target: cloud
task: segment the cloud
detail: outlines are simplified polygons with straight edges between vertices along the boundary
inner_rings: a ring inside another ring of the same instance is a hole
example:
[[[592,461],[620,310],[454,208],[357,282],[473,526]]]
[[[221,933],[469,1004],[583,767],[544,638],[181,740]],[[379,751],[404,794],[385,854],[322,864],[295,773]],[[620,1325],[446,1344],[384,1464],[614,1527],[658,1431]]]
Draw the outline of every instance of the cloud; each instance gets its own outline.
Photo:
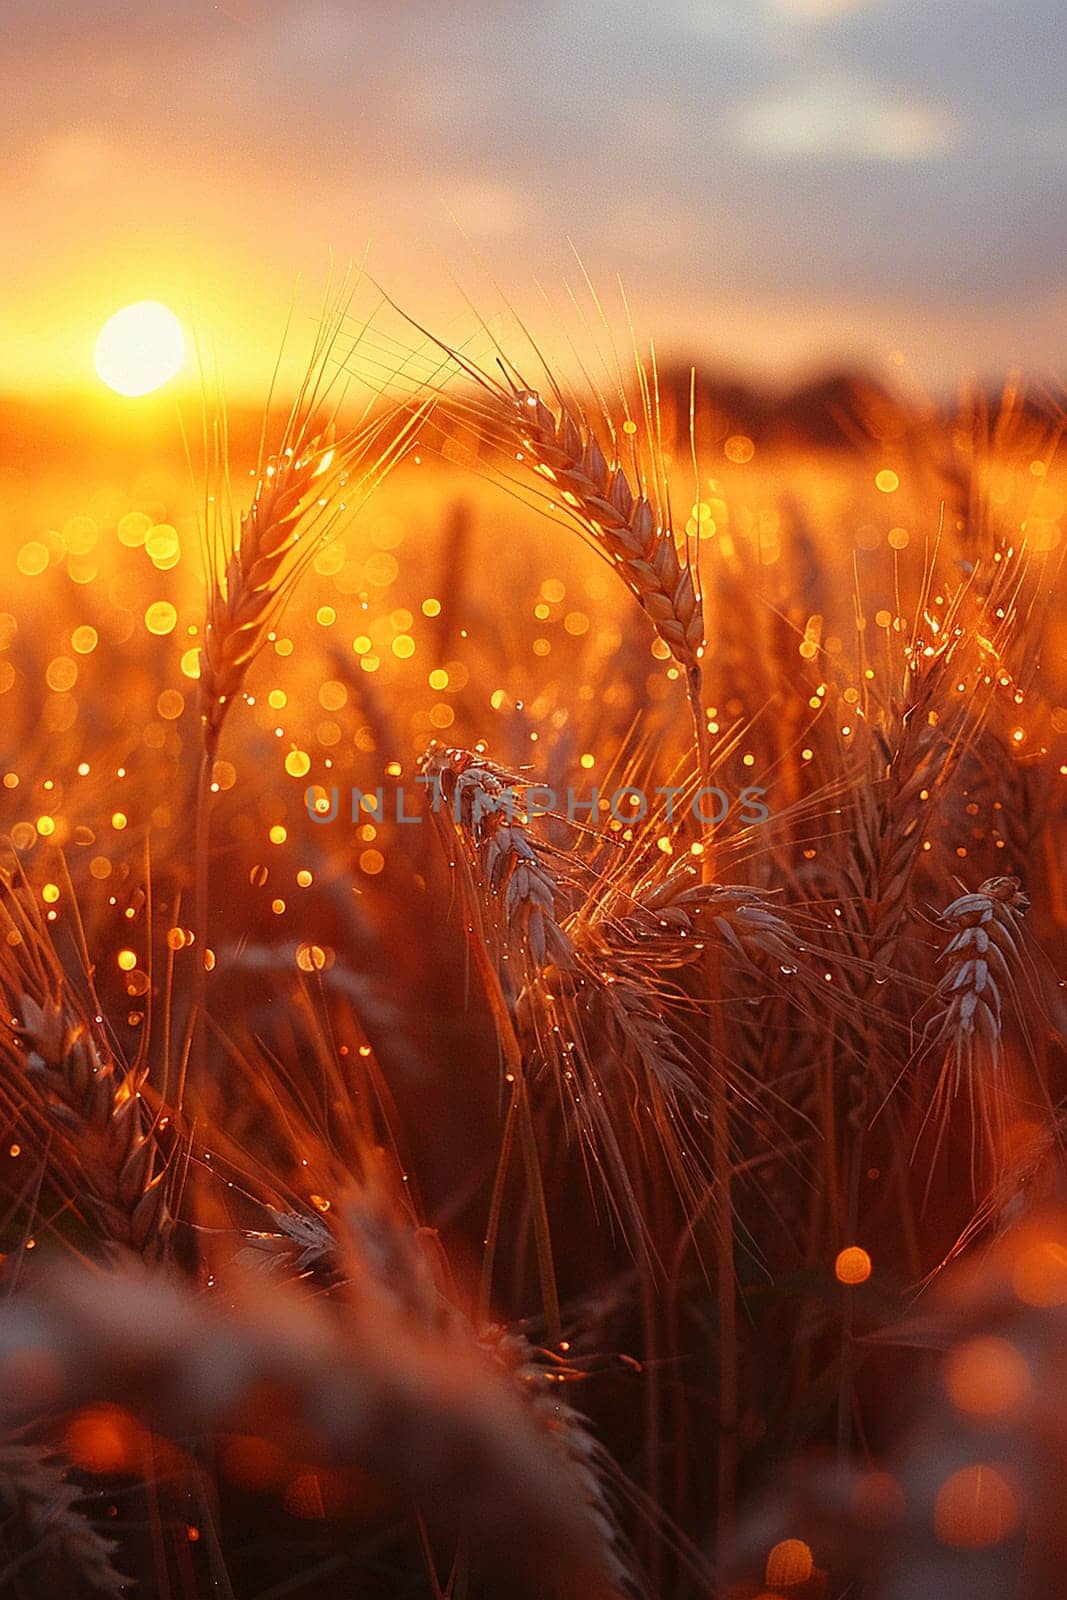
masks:
[[[814,23],[822,23],[858,12],[871,2],[868,0],[772,0],[775,9],[785,16]]]
[[[726,123],[738,145],[763,157],[790,160],[825,159],[848,162],[924,162],[957,146],[963,134],[957,120],[946,108],[891,96],[860,79],[805,83],[735,108]]]
[[[511,235],[520,231],[527,223],[528,206],[521,192],[513,185],[490,182],[462,183],[445,197],[448,208],[465,234],[473,238]]]

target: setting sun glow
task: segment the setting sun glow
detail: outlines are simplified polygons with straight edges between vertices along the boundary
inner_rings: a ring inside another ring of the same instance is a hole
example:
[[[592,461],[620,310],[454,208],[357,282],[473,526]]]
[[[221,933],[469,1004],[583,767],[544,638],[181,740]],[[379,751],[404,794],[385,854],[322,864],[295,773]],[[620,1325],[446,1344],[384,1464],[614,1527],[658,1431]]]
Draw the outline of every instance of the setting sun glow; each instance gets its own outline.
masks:
[[[95,346],[95,371],[105,384],[118,393],[131,398],[145,395],[161,387],[179,372],[185,360],[185,338],[180,322],[173,312],[157,301],[145,300],[127,306],[113,315],[102,327]]]

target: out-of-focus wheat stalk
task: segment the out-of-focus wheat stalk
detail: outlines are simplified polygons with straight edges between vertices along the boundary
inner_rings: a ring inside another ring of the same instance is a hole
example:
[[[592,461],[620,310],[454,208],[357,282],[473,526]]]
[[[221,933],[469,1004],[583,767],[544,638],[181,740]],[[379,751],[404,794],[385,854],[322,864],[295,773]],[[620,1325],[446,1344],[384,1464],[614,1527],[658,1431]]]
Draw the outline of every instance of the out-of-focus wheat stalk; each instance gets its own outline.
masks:
[[[72,1592],[117,1596],[127,1593],[128,1580],[112,1565],[116,1544],[100,1535],[77,1505],[83,1496],[66,1478],[63,1467],[38,1445],[0,1444],[0,1506],[4,1514],[0,1545],[7,1560],[0,1568],[0,1590],[11,1593],[21,1592],[20,1579],[48,1584],[52,1593]]]
[[[431,1258],[417,1248],[416,1237],[394,1200],[390,1204],[378,1170],[360,1192],[348,1198],[342,1210],[342,1240],[350,1265],[361,1264],[365,1283],[369,1278],[406,1321],[427,1335],[464,1342],[471,1336],[503,1371],[550,1449],[558,1454],[563,1477],[570,1480],[580,1515],[586,1516],[597,1548],[597,1568],[611,1595],[630,1596],[643,1592],[631,1551],[619,1525],[609,1487],[618,1474],[584,1418],[568,1400],[567,1390],[581,1383],[581,1375],[562,1355],[535,1348],[521,1331],[494,1323],[474,1327],[456,1308],[430,1264]]]
[[[611,1462],[592,1434],[584,1418],[566,1399],[565,1388],[577,1375],[562,1362],[535,1351],[521,1334],[493,1328],[482,1335],[484,1344],[498,1356],[529,1403],[533,1416],[559,1455],[563,1474],[572,1478],[577,1495],[597,1533],[602,1567],[611,1594],[625,1597],[642,1591],[631,1553],[622,1534],[606,1489],[611,1475]]]
[[[436,1526],[467,1537],[481,1559],[536,1594],[611,1596],[614,1590],[600,1563],[600,1533],[561,1456],[499,1370],[474,1348],[419,1335],[369,1284],[341,1322],[307,1299],[247,1281],[237,1302],[220,1308],[165,1279],[68,1271],[53,1274],[32,1297],[21,1297],[0,1311],[0,1413],[11,1426],[45,1402],[67,1406],[101,1398],[124,1405],[157,1429],[178,1436],[248,1430],[312,1465],[328,1470],[371,1470],[414,1498]],[[17,1358],[29,1348],[38,1358],[30,1371]]]

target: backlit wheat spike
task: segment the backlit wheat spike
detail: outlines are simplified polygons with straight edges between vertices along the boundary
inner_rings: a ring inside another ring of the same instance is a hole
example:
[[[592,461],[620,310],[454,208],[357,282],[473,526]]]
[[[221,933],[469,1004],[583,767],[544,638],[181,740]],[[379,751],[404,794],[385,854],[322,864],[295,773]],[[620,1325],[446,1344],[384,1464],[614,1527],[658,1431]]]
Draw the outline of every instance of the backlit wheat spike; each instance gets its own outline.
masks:
[[[531,1066],[551,1083],[572,1132],[589,1157],[588,1170],[600,1174],[605,1200],[633,1246],[645,1239],[647,1219],[636,1199],[640,1173],[654,1144],[660,1148],[671,1182],[687,1201],[695,1203],[707,1162],[704,1122],[707,1115],[706,1048],[688,1011],[692,1007],[674,974],[695,963],[716,944],[743,970],[797,971],[802,959],[795,930],[767,904],[767,892],[748,886],[703,883],[687,861],[632,883],[632,870],[595,880],[584,901],[562,924],[570,959],[530,974],[515,1007],[516,1027]],[[640,1130],[636,1136],[632,1119],[636,1112]]]
[[[946,908],[939,921],[953,933],[938,959],[946,965],[923,1034],[922,1055],[935,1050],[942,1062],[931,1109],[946,1119],[949,1109],[962,1093],[968,1105],[974,1139],[981,1137],[996,1174],[1003,1160],[1004,1134],[1012,1101],[1012,1085],[1007,1082],[1003,1048],[1003,995],[1014,992],[1014,969],[1022,962],[1017,938],[1021,919],[1029,907],[1029,900],[1014,876],[987,879],[976,892],[961,895]],[[972,1184],[975,1153],[972,1145]]]
[[[62,1466],[43,1449],[33,1445],[0,1443],[0,1509],[2,1513],[4,1553],[19,1567],[26,1583],[35,1582],[34,1593],[122,1596],[128,1593],[127,1581],[111,1563],[117,1544],[99,1534],[77,1506],[83,1495],[66,1480]],[[8,1591],[4,1571],[0,1566],[0,1586],[12,1594],[30,1591],[18,1586]]]
[[[854,786],[850,804],[855,846],[843,857],[842,927],[856,963],[845,967],[841,982],[861,1000],[880,1004],[885,997],[874,981],[894,965],[905,932],[915,876],[930,832],[948,791],[969,734],[980,725],[985,710],[981,659],[972,634],[955,620],[965,593],[961,588],[951,598],[946,617],[924,620],[906,643],[895,681],[882,707],[872,711],[866,774]],[[927,569],[924,585],[933,577]]]
[[[632,1205],[637,1171],[612,1170],[630,1146],[641,1154],[628,1156],[629,1163],[649,1164],[643,1137],[632,1142],[626,1120],[635,1108],[664,1157],[669,1178],[687,1201],[694,1201],[706,1163],[702,1133],[694,1121],[705,1114],[707,1097],[700,1070],[693,1060],[693,1042],[678,1023],[680,997],[656,977],[655,963],[634,965],[613,955],[602,955],[595,984],[570,994],[561,980],[554,1015],[563,1018],[563,1029],[575,1046],[560,1062],[565,1077],[576,1080],[575,1115],[607,1177],[607,1184]],[[627,1220],[632,1243],[646,1220],[637,1209]]]
[[[313,414],[297,412],[286,424],[278,450],[261,465],[250,504],[242,514],[237,532],[223,528],[209,570],[208,606],[200,671],[200,707],[206,751],[215,754],[223,723],[290,590],[307,564],[403,455],[423,413],[417,409],[401,421],[396,413],[377,418],[335,442],[332,422],[322,432],[312,432]]]
[[[700,657],[705,643],[702,604],[690,565],[681,561],[674,531],[649,497],[639,489],[636,494],[618,460],[608,461],[591,429],[562,405],[556,415],[535,391],[519,391],[510,404],[513,423],[521,448],[535,470],[557,486],[567,508],[611,561],[650,618],[657,633],[693,683],[700,684]]]
[[[569,965],[571,957],[569,941],[560,924],[557,905],[562,891],[546,861],[544,848],[535,840],[523,820],[524,810],[519,781],[475,752],[441,747],[434,741],[420,759],[420,773],[432,783],[435,815],[452,819],[470,848],[488,906],[501,906],[503,927],[513,948],[528,955],[535,967]]]
[[[893,957],[907,912],[914,871],[931,821],[960,753],[963,729],[980,715],[969,694],[959,692],[960,676],[970,677],[973,663],[961,664],[959,641],[950,639],[926,657],[916,650],[906,669],[901,702],[893,708],[887,740],[889,757],[878,785],[862,795],[875,801],[873,819],[861,806],[859,827],[868,856],[871,879],[866,888],[867,958],[883,962]],[[864,817],[868,821],[866,834],[861,830]]]
[[[167,1252],[173,1221],[169,1199],[169,1160],[160,1140],[160,1123],[140,1094],[147,1077],[147,1065],[123,1066],[109,1046],[101,1026],[89,1017],[67,981],[46,926],[40,921],[25,884],[5,884],[0,951],[0,1063],[4,1067],[3,1100],[12,1103],[16,1117],[28,1098],[50,1123],[50,1136],[57,1146],[56,1165],[74,1169],[80,1190],[78,1201],[98,1225],[102,1242],[122,1245],[154,1258]]]
[[[692,1121],[704,1108],[706,1094],[693,1063],[693,1042],[678,1025],[679,992],[670,973],[700,953],[700,941],[687,946],[677,930],[669,943],[645,947],[607,918],[600,926],[576,912],[564,925],[572,956],[567,965],[532,973],[515,1006],[516,1026],[527,1060],[549,1088],[545,1106],[558,1099],[568,1131],[587,1155],[587,1170],[596,1177],[607,1205],[633,1249],[647,1244],[647,1218],[637,1198],[640,1175],[648,1161],[646,1138],[661,1150],[671,1181],[690,1198],[702,1160]]]
[[[539,477],[557,488],[564,507],[592,542],[611,561],[684,672],[701,752],[706,748],[706,729],[699,699],[702,677],[700,661],[705,645],[702,599],[691,563],[680,556],[676,535],[662,495],[630,480],[614,445],[606,455],[591,426],[564,401],[558,387],[553,384],[558,409],[554,412],[537,391],[526,385],[511,362],[500,361],[508,376],[506,384],[488,376],[459,352],[431,335],[432,342],[490,397],[479,406],[494,430],[518,445],[520,456]],[[652,438],[650,453],[658,459],[658,439]],[[641,370],[642,389],[647,391],[648,374]],[[653,468],[658,477],[662,463],[654,458]]]
[[[206,530],[208,597],[200,673],[200,708],[207,756],[214,756],[224,720],[287,595],[309,561],[352,515],[404,454],[427,409],[405,403],[373,416],[366,407],[360,421],[340,437],[336,437],[336,415],[341,399],[338,345],[344,314],[344,298],[323,318],[300,390],[270,455],[260,454],[251,500],[234,528],[227,489],[208,499],[209,525]]]
[[[1020,954],[1016,939],[1019,923],[1030,902],[1015,877],[999,877],[986,880],[976,892],[960,896],[940,915],[942,924],[955,931],[941,955],[947,969],[939,984],[938,993],[945,1011],[942,1028],[949,1041],[954,1060],[957,1087],[964,1072],[995,1070],[1000,1064],[1003,1015],[1001,988],[1012,988],[1011,964],[1019,962]]]
[[[147,1068],[122,1069],[83,1019],[71,1013],[60,998],[45,997],[40,1003],[27,994],[15,1002],[16,1020],[13,1032],[23,1047],[22,1068],[57,1132],[71,1153],[87,1192],[79,1198],[97,1218],[105,1241],[127,1246],[151,1258],[166,1253],[173,1222],[168,1199],[168,1163],[158,1144],[156,1123],[140,1096]]]
[[[705,949],[708,936],[721,941],[744,965],[795,964],[798,958],[798,940],[791,926],[769,906],[770,892],[749,886],[701,882],[695,867],[687,863],[637,885],[630,894],[618,893],[589,920],[588,936],[593,938],[609,929],[618,949],[630,944],[654,958],[659,966],[679,966],[693,960]]]
[[[261,649],[276,606],[283,572],[297,554],[301,526],[316,477],[328,466],[333,447],[330,434],[298,442],[298,449],[288,445],[267,463],[255,487],[251,503],[240,519],[240,529],[216,586],[210,588],[209,613],[205,629],[200,678],[200,706],[207,748],[214,753],[227,711],[243,685],[249,667]]]

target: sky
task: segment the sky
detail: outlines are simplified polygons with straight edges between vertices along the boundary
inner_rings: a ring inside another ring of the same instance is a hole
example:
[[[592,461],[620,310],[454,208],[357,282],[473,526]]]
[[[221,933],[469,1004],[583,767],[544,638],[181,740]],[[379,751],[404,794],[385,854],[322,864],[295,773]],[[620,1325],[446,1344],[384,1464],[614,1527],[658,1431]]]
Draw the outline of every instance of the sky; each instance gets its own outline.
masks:
[[[130,300],[161,299],[218,355],[231,394],[252,393],[267,375],[290,302],[310,318],[330,262],[368,256],[373,275],[419,317],[455,337],[468,298],[492,320],[506,297],[536,322],[539,307],[564,301],[580,260],[594,283],[608,293],[621,278],[638,322],[667,352],[746,376],[785,382],[840,362],[898,366],[933,390],[1019,366],[1041,379],[1062,378],[1067,360],[1067,105],[1061,0],[550,0],[219,0],[62,0],[0,0],[4,47],[0,55],[0,389],[45,392],[90,384],[93,339],[106,316]]]

